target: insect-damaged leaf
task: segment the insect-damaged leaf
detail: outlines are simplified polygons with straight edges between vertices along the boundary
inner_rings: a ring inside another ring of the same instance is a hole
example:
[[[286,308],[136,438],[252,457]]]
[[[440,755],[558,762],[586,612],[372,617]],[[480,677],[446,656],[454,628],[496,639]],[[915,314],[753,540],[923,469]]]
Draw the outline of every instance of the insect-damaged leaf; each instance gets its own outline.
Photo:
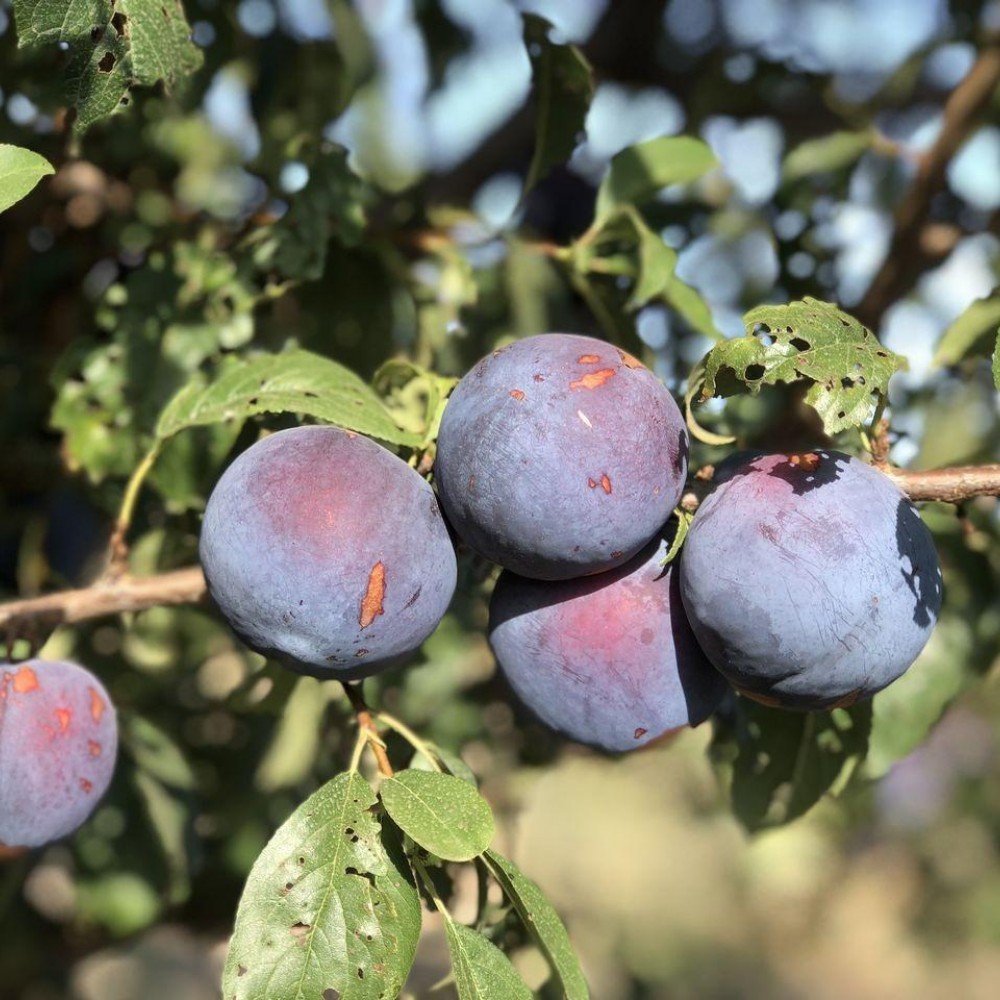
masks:
[[[404,859],[385,834],[372,810],[377,800],[369,784],[355,772],[338,775],[304,802],[275,834],[253,866],[240,903],[223,977],[223,992],[227,1000],[312,1000],[331,995],[343,1000],[367,1000],[398,995],[408,975],[419,935],[421,916],[419,898]]]

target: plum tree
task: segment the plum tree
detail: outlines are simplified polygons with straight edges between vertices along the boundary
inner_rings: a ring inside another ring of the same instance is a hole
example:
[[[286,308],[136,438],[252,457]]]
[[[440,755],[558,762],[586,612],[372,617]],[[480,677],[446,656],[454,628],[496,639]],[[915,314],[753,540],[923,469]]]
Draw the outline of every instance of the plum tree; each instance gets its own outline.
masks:
[[[568,334],[543,334],[513,343],[485,357],[461,380],[449,400],[441,424],[435,468],[436,481],[445,513],[461,538],[480,554],[525,577],[556,580],[604,571],[626,562],[662,528],[679,499],[687,471],[688,438],[684,420],[668,391],[648,369],[622,350],[592,338]]]
[[[501,669],[518,697],[545,723],[575,740],[611,751],[636,749],[672,730],[702,722],[716,709],[728,686],[702,653],[690,628],[680,600],[677,574],[672,566],[662,566],[667,547],[663,540],[652,542],[624,566],[600,575],[563,581],[539,581],[504,572],[498,580],[490,605],[489,638]]]
[[[366,437],[331,426],[306,426],[277,432],[253,444],[228,467],[209,497],[201,532],[200,555],[210,593],[233,629],[252,649],[274,657],[296,672],[341,679],[361,678],[387,668],[415,650],[439,623],[454,593],[457,571],[455,553],[432,489],[407,463]]]
[[[0,663],[0,844],[9,847],[36,847],[69,835],[86,821],[111,783],[117,752],[117,715],[103,684],[85,668],[71,662],[36,660],[16,664]]]
[[[681,593],[693,630],[710,660],[738,689],[766,703],[805,709],[846,705],[871,696],[900,676],[915,661],[936,623],[942,600],[941,573],[932,539],[912,504],[884,474],[859,460],[832,450],[795,456],[771,455],[752,459],[728,473],[728,479],[698,508],[681,555]]]

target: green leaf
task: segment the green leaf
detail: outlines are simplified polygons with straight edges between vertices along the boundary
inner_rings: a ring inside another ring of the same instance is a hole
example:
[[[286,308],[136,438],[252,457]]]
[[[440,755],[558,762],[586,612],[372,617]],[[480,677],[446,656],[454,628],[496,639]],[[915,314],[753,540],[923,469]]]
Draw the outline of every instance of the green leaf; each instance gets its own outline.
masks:
[[[419,898],[407,866],[386,836],[373,809],[377,800],[368,783],[355,772],[340,774],[307,799],[274,835],[252,868],[239,907],[223,976],[223,992],[227,1000],[315,1000],[331,995],[346,1000],[367,1000],[398,995],[410,971],[419,934],[421,915]]]
[[[535,129],[535,149],[525,182],[524,193],[528,192],[556,166],[564,163],[569,159],[583,134],[587,113],[595,90],[590,64],[576,46],[555,44],[550,39],[551,23],[535,14],[523,14],[524,38],[531,64],[536,104]]]
[[[737,702],[736,742],[737,754],[733,769],[731,795],[734,813],[749,831],[785,824],[805,813],[827,792],[843,785],[866,754],[871,727],[872,709],[870,702],[826,712],[798,712],[766,707],[746,697],[738,697]]]
[[[692,436],[704,443],[715,446],[723,446],[737,441],[734,436],[717,434],[701,426],[693,415],[693,403],[696,397],[700,397],[704,389],[706,359],[702,358],[692,369],[688,377],[688,383],[684,399],[685,417],[688,428]]]
[[[334,235],[344,246],[355,247],[361,242],[366,224],[365,205],[368,193],[363,183],[348,166],[346,149],[331,145],[322,151],[309,166],[309,180],[305,187],[292,198],[288,212],[272,226],[264,227],[254,236],[252,251],[254,263],[258,268],[275,270],[283,279],[316,280],[325,272],[328,242]]]
[[[31,192],[43,177],[54,173],[54,168],[45,158],[30,150],[7,144],[0,144],[0,212],[4,211],[22,199]]]
[[[417,435],[400,430],[371,388],[347,368],[327,358],[303,350],[293,350],[273,355],[258,355],[235,362],[207,387],[197,378],[184,386],[164,408],[157,423],[156,436],[162,440],[190,427],[244,419],[263,413],[296,413],[306,415],[395,444],[412,446],[420,442]]]
[[[192,791],[196,783],[195,774],[180,748],[169,735],[142,716],[128,715],[121,723],[122,746],[133,758],[138,769],[151,775],[164,784],[177,790]]]
[[[934,364],[938,366],[955,365],[981,344],[985,355],[993,339],[990,335],[994,333],[1000,325],[1000,292],[994,291],[990,296],[976,300],[960,315],[952,322],[942,335],[934,355]]]
[[[508,859],[494,850],[486,850],[484,857],[486,866],[497,881],[550,966],[565,1000],[589,1000],[589,990],[567,932],[557,913],[535,882],[526,876]]]
[[[475,930],[446,918],[445,925],[447,939],[459,1000],[532,1000],[532,994],[502,951]]]
[[[454,775],[408,769],[382,781],[380,793],[385,810],[392,819],[416,844],[440,858],[451,861],[467,861],[481,854],[489,845],[494,833],[494,821],[489,806],[472,785]]]
[[[83,132],[98,120],[120,112],[130,103],[129,92],[134,86],[171,86],[202,66],[202,52],[193,44],[181,0],[13,0],[19,47],[34,49],[63,44],[69,47],[66,85],[67,101],[76,108],[75,131]]]
[[[856,131],[840,131],[801,143],[786,156],[782,168],[782,175],[785,182],[793,181],[816,173],[836,171],[852,164],[867,150],[871,148],[874,134],[871,129]]]
[[[655,299],[659,299],[680,314],[693,329],[716,341],[720,341],[724,338],[715,325],[710,308],[699,293],[676,276],[677,252],[666,244],[660,235],[652,230],[635,209],[627,209],[638,243],[638,257],[639,265],[636,284],[629,303],[630,308],[637,309]]]
[[[675,560],[682,547],[694,517],[693,513],[678,507],[674,511],[677,521],[676,529],[669,548],[661,564],[665,567]]]
[[[874,414],[879,397],[886,394],[890,376],[907,365],[904,359],[883,347],[866,327],[831,304],[808,298],[788,305],[764,305],[751,310],[743,317],[747,335],[718,344],[706,357],[702,401],[715,395],[727,396],[746,391],[756,394],[762,386],[804,380],[813,382],[804,399],[821,415],[826,433],[831,434],[869,422]]]
[[[995,387],[1000,391],[1000,329],[997,333],[997,338],[994,350],[992,362],[992,371]]]
[[[668,185],[693,182],[716,166],[718,162],[710,147],[700,140],[686,136],[657,138],[635,145],[620,152],[613,158],[598,191],[596,207],[596,220],[607,219],[619,206],[639,203],[651,198]]]

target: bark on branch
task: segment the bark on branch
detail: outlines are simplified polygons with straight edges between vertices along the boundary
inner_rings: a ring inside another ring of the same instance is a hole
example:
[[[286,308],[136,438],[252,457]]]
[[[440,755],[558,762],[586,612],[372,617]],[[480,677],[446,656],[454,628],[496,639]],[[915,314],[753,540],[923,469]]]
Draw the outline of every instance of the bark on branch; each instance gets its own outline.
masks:
[[[207,587],[200,567],[194,566],[148,577],[122,576],[112,580],[104,579],[88,587],[0,604],[0,635],[10,638],[21,636],[30,637],[47,632],[59,625],[71,624],[124,612],[135,612],[159,606],[204,603],[207,598]],[[982,496],[1000,497],[1000,464],[913,471],[888,467],[882,469],[911,500],[956,503]],[[713,486],[709,481],[696,480],[682,498],[681,507],[693,512]]]
[[[916,175],[911,186],[895,211],[894,230],[887,256],[855,312],[860,320],[873,329],[877,327],[886,309],[908,291],[922,272],[939,259],[921,236],[927,223],[933,196],[943,188],[948,165],[974,129],[1000,82],[1000,38],[993,36],[981,51],[970,71],[950,95],[944,107],[942,127],[936,142],[918,158]]]

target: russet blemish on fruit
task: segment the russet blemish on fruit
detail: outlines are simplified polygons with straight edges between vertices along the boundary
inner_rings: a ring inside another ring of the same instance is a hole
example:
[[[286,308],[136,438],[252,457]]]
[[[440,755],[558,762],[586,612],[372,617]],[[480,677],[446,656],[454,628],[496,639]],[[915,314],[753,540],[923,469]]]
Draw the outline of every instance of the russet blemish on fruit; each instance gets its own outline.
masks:
[[[377,617],[384,614],[384,608],[383,604],[386,587],[386,574],[384,565],[380,560],[372,568],[369,575],[366,591],[361,603],[359,622],[362,629],[369,627]]]
[[[569,383],[570,390],[585,389],[594,389],[603,385],[616,374],[614,369],[607,368],[585,374],[580,378]]]

